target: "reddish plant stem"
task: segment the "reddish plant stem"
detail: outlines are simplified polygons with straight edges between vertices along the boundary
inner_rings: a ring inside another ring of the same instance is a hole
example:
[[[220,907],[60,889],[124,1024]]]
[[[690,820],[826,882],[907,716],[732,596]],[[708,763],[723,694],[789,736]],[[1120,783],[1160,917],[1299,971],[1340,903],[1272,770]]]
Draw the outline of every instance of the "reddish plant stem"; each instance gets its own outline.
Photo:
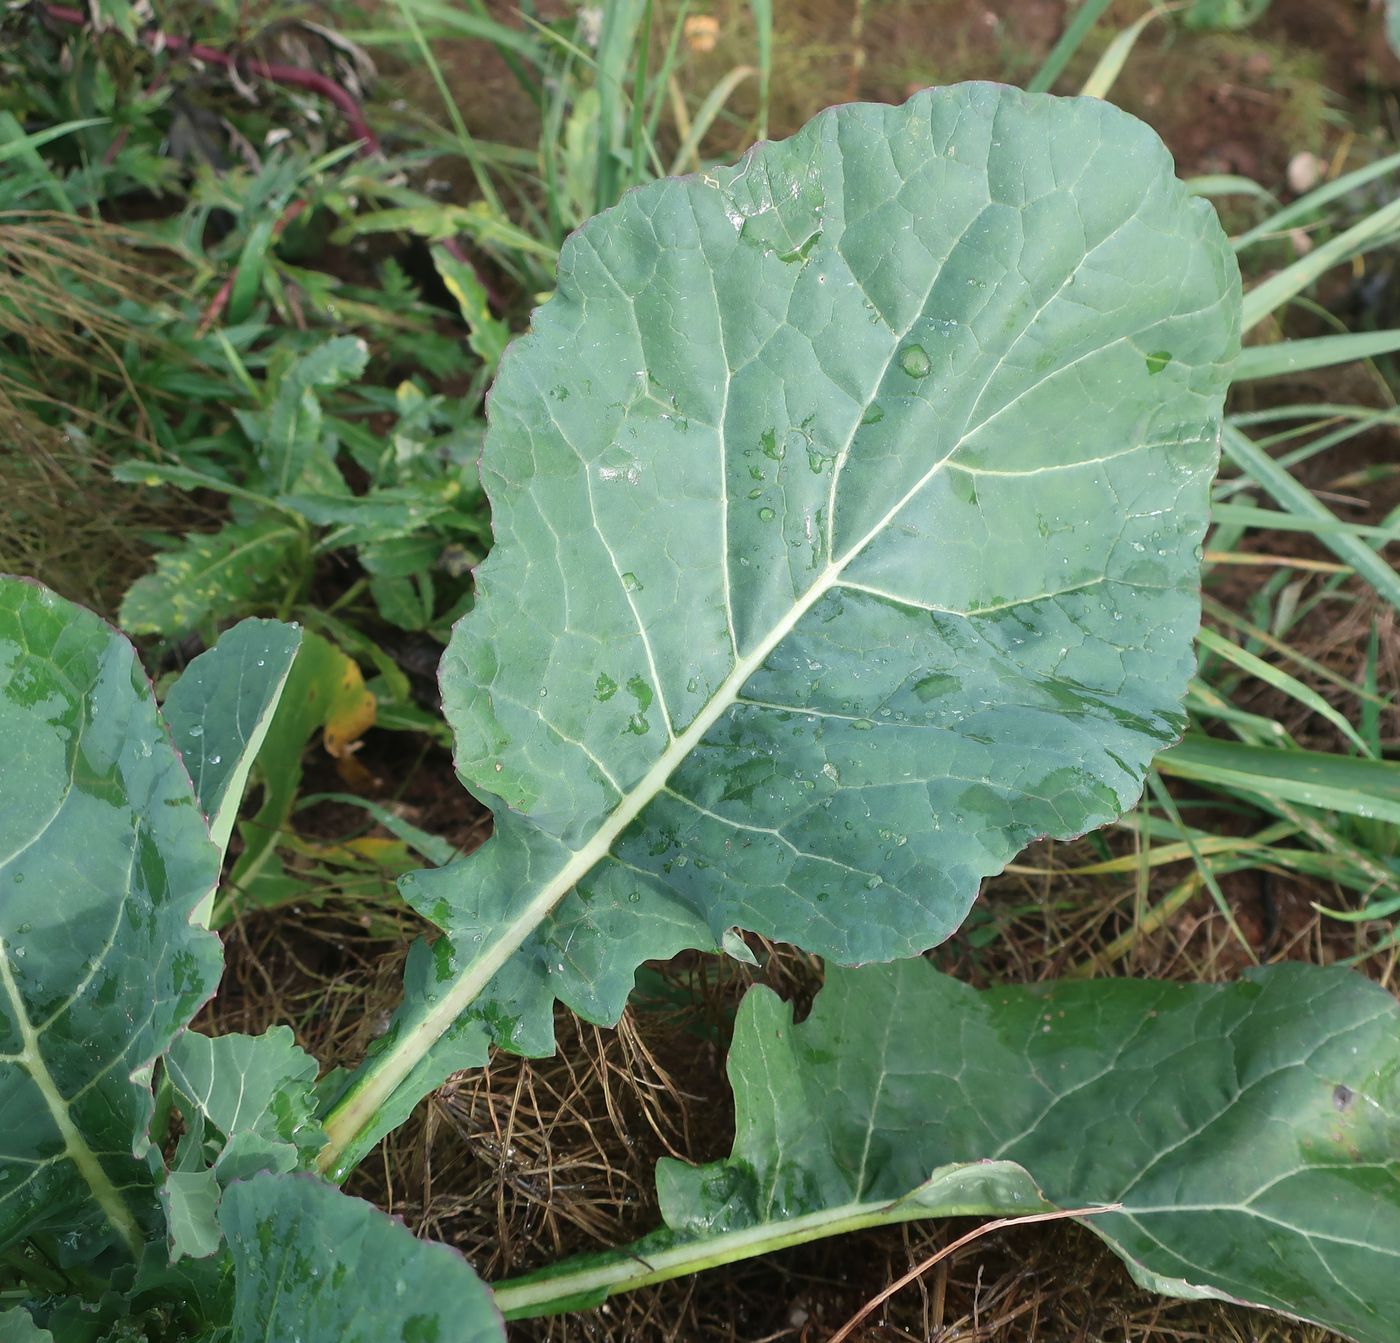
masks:
[[[197,337],[204,337],[227,305],[237,278],[238,268],[234,267],[221,285],[202,317],[196,330]],[[303,213],[307,207],[306,200],[297,200],[290,203],[283,211],[273,228],[272,235],[274,239],[280,236],[287,226]]]
[[[167,50],[225,70],[237,70],[285,87],[301,88],[319,95],[334,104],[345,118],[363,153],[379,153],[382,145],[366,121],[358,103],[344,87],[318,71],[251,58],[242,61],[235,55],[177,35],[156,32],[149,35],[156,50]],[[88,16],[80,10],[62,5],[42,5],[41,12],[49,18],[72,26],[85,27],[89,25]]]
[[[156,50],[166,50],[226,70],[235,70],[286,87],[304,89],[328,100],[341,112],[357,142],[360,155],[382,153],[382,144],[368,123],[358,102],[343,86],[317,71],[253,58],[241,60],[235,55],[183,37],[157,31],[149,35]],[[477,275],[492,307],[501,312],[504,300],[454,238],[442,242],[454,259],[470,267]],[[236,267],[223,283],[202,318],[197,332],[205,334],[227,305],[237,273]],[[45,4],[39,7],[41,14],[57,22],[84,28],[89,26],[88,14],[69,6]],[[305,208],[305,202],[294,202],[279,220],[274,237]],[[115,146],[117,151],[125,138],[125,131]]]

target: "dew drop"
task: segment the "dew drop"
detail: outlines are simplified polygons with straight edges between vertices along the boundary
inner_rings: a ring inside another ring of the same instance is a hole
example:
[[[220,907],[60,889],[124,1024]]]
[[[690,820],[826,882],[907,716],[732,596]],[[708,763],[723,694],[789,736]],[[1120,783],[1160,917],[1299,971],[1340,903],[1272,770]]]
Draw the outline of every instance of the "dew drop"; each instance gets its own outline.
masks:
[[[622,581],[625,588],[629,592],[642,590],[643,586],[634,573],[629,571],[622,574]]]
[[[758,515],[760,519],[766,522],[773,521],[776,516],[775,511],[770,507],[764,507],[759,509]]]
[[[198,738],[202,737],[204,730],[201,725],[195,724],[189,730],[189,735],[193,738]]]

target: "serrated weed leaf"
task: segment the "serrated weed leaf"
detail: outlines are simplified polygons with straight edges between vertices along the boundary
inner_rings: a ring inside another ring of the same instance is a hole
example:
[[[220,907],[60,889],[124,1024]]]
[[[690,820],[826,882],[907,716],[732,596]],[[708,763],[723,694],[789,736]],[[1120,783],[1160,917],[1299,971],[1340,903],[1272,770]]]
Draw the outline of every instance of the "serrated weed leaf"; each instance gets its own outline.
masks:
[[[300,528],[281,517],[269,515],[247,523],[229,523],[213,533],[190,533],[176,547],[157,556],[154,572],[137,579],[122,599],[120,614],[121,627],[133,634],[159,634],[172,639],[278,598],[288,590],[298,570],[298,556],[305,539]]]
[[[594,1020],[616,1019],[639,961],[749,929],[849,963],[911,955],[951,934],[987,876],[1037,834],[1074,835],[1114,817],[1137,797],[1150,757],[1179,734],[1198,611],[1198,564],[1223,396],[1239,336],[1238,272],[1212,210],[1175,180],[1169,155],[1149,129],[1109,105],[972,84],[921,93],[901,107],[849,105],[822,114],[789,141],[758,146],[735,167],[645,186],[584,227],[562,250],[557,291],[501,362],[483,465],[497,540],[479,575],[477,607],[457,627],[440,675],[462,780],[496,810],[496,837],[470,861],[404,884],[406,898],[453,936],[466,971],[428,1007],[409,1005],[397,1058],[378,1062],[380,1100],[519,946],[526,965],[485,1004],[509,1038],[547,1020],[554,995]]]
[[[664,1161],[659,1177],[664,1216],[681,1236],[706,1236],[852,1205],[898,1204],[938,1167],[985,1160],[1018,1163],[1055,1206],[1122,1205],[1087,1221],[1145,1285],[1168,1294],[1238,1300],[1310,1319],[1367,1343],[1393,1343],[1400,1303],[1400,1007],[1387,992],[1350,973],[1289,964],[1254,972],[1241,983],[1213,986],[1111,981],[974,990],[917,961],[853,971],[832,970],[808,1020],[794,1027],[791,1010],[766,989],[752,990],[742,1006],[728,1065],[736,1100],[736,1143],[730,1159],[699,1170]],[[1021,1193],[990,1212],[1026,1210]],[[926,1215],[952,1211],[935,1200]]]
[[[219,865],[187,775],[156,710],[153,691],[128,642],[100,619],[32,583],[0,578],[0,914],[0,1248],[47,1229],[69,1237],[74,1248],[116,1239],[135,1255],[156,1212],[145,1156],[152,1106],[151,1066],[217,984],[222,959],[217,938],[191,925],[191,914],[213,889]]]

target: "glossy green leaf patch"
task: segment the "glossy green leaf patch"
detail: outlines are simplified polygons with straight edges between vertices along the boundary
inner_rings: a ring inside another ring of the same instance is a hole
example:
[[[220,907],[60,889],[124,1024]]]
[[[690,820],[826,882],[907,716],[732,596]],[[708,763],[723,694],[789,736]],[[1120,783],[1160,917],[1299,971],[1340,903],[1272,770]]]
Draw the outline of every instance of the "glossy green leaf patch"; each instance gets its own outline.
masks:
[[[283,1173],[308,1167],[323,1138],[315,1118],[317,1061],[295,1045],[290,1027],[276,1025],[257,1037],[233,1034],[210,1038],[191,1030],[176,1039],[163,1063],[184,1122],[171,1173],[161,1194],[167,1206],[172,1254],[200,1257],[214,1253],[222,1241],[216,1218],[223,1186],[263,1171]]]
[[[222,853],[227,844],[252,765],[262,745],[303,637],[298,627],[271,620],[247,619],[225,633],[214,647],[194,659],[170,689],[162,709],[210,827],[211,836]]]

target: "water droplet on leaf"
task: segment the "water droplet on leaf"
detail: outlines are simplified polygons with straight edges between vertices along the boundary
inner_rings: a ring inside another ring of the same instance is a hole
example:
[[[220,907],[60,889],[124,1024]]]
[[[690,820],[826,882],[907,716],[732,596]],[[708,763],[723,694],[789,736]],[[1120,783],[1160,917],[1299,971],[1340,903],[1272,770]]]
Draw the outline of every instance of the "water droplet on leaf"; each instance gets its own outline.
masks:
[[[922,378],[928,375],[931,370],[931,362],[928,355],[920,345],[908,345],[900,352],[899,359],[900,366],[904,373],[911,377]]]

